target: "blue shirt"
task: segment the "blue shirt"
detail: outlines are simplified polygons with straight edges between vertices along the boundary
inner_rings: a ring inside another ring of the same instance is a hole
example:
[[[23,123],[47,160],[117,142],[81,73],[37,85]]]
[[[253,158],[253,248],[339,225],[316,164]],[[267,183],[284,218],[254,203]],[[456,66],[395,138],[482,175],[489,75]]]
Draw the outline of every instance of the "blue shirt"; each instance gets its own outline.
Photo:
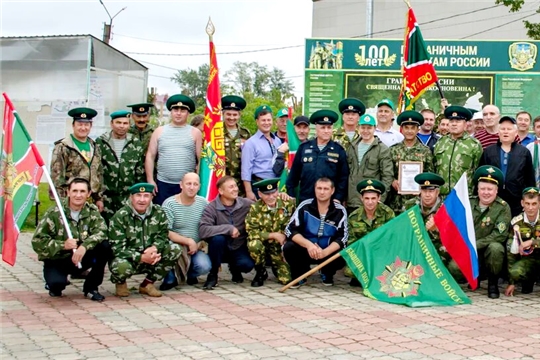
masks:
[[[430,138],[431,138],[432,134],[433,133],[428,134],[424,134],[418,133],[417,136],[424,145],[426,145]]]
[[[500,151],[500,162],[501,166],[500,170],[501,170],[503,174],[505,179],[506,179],[506,175],[508,167],[508,163],[510,160],[510,152],[505,152],[501,146]]]
[[[528,133],[526,137],[521,140],[520,143],[521,145],[526,146],[531,143],[535,141],[535,136],[533,134],[529,133]]]
[[[259,129],[253,136],[246,141],[242,150],[241,167],[241,179],[244,181],[252,181],[252,176],[254,175],[263,179],[275,178],[276,176],[272,169],[277,155],[277,149],[281,144],[281,140],[271,133],[272,143],[268,141],[262,132]]]

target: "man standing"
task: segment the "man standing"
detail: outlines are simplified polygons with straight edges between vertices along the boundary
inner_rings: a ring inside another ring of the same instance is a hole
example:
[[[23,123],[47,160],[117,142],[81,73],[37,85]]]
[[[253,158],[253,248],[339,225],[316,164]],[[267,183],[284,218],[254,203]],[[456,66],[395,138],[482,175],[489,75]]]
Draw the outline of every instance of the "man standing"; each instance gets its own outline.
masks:
[[[278,111],[276,118],[277,131],[273,134],[280,139],[282,143],[285,143],[287,138],[287,123],[289,120],[288,108],[283,108]]]
[[[171,241],[182,246],[182,254],[174,268],[167,274],[160,287],[160,291],[168,290],[178,285],[178,278],[184,279],[188,285],[194,285],[198,283],[198,277],[206,274],[210,272],[211,266],[210,258],[205,252],[200,250],[206,243],[201,243],[199,233],[199,225],[204,209],[208,203],[206,199],[197,195],[200,188],[200,177],[195,173],[186,173],[182,179],[180,186],[182,192],[165,200],[162,207],[167,216],[169,227],[168,236]]]
[[[422,126],[421,124],[417,136],[421,143],[428,147],[432,153],[436,143],[441,136],[432,131],[435,124],[435,116],[436,116],[434,111],[430,109],[424,109],[420,111],[420,112],[424,120]]]
[[[376,122],[374,116],[367,114],[363,114],[359,121],[359,129],[361,138],[354,141],[347,154],[347,159],[350,170],[350,176],[348,180],[348,186],[347,209],[349,214],[361,205],[361,201],[357,194],[356,189],[358,183],[365,179],[374,179],[384,183],[385,189],[390,189],[394,177],[392,160],[390,151],[375,134]],[[386,200],[386,192],[383,192],[381,198],[383,202]]]
[[[383,99],[377,106],[377,125],[375,131],[375,135],[388,147],[400,142],[404,139],[403,135],[393,128],[394,112],[394,105],[392,101],[388,99]]]
[[[151,137],[155,128],[149,124],[150,112],[150,108],[154,107],[154,104],[150,103],[140,103],[136,104],[126,105],[132,109],[131,116],[133,120],[133,124],[128,131],[141,141],[143,148],[144,154],[147,151]]]
[[[256,189],[252,189],[252,182],[256,182],[264,179],[275,178],[276,174],[273,171],[273,167],[277,154],[277,148],[281,145],[281,141],[271,131],[273,123],[272,110],[268,105],[262,105],[255,110],[255,117],[258,130],[245,144],[242,153],[241,177],[246,191],[246,197],[253,201],[257,200],[255,194]]]
[[[287,179],[286,185],[288,196],[296,197],[296,187],[300,184],[299,193],[299,198],[300,202],[315,197],[315,182],[322,177],[331,179],[336,188],[332,192],[333,198],[340,202],[344,202],[347,197],[347,183],[349,175],[349,169],[345,152],[341,145],[331,140],[332,134],[332,125],[338,120],[338,116],[333,110],[319,110],[311,115],[310,122],[316,125],[316,138],[308,141],[300,145],[295,156],[290,172]]]
[[[248,273],[254,268],[254,260],[250,257],[247,245],[247,235],[245,219],[254,201],[238,196],[238,186],[233,177],[225,176],[217,181],[219,195],[207,205],[203,212],[199,225],[199,236],[209,244],[208,253],[212,265],[203,289],[211,290],[218,285],[218,272],[223,262],[228,262],[233,283],[243,283],[242,273]]]
[[[441,114],[438,116],[439,118],[438,133],[441,137],[449,134],[449,119],[444,118],[444,114]]]
[[[334,129],[332,140],[338,143],[347,151],[348,147],[352,145],[353,142],[360,138],[360,136],[357,130],[360,116],[364,114],[366,109],[364,104],[360,100],[353,98],[345,98],[339,104],[339,111],[341,112],[343,120],[343,127],[338,129]]]
[[[385,191],[385,185],[376,179],[366,179],[357,184],[356,190],[360,195],[362,203],[357,209],[350,214],[348,218],[349,238],[350,238],[349,245],[359,240],[374,230],[382,226],[396,216],[391,208],[380,202],[381,196]],[[350,286],[360,286],[360,282],[356,278],[348,266],[343,270],[346,276],[351,277]]]
[[[36,228],[32,241],[32,246],[40,261],[44,262],[43,275],[51,297],[61,297],[63,291],[69,283],[67,275],[93,268],[87,276],[83,286],[84,295],[94,301],[102,301],[106,298],[98,292],[98,288],[102,283],[106,264],[110,257],[111,251],[107,236],[107,227],[96,206],[85,202],[90,195],[90,185],[86,179],[80,178],[74,178],[68,183],[67,196],[63,201],[63,210],[67,218],[73,237],[68,239],[59,209],[55,206],[48,209]],[[81,268],[77,269],[77,264],[81,264]]]
[[[466,121],[472,117],[470,111],[463,107],[459,106],[450,106],[445,109],[444,117],[450,120],[450,134],[440,139],[437,143],[434,149],[435,167],[436,172],[445,180],[445,184],[440,188],[441,195],[447,195],[457,182],[463,173],[467,173],[467,177],[469,185],[469,192],[472,193],[472,176],[479,163],[482,152],[482,147],[476,139],[469,136],[465,131]]]
[[[246,218],[246,230],[248,234],[248,248],[251,258],[254,259],[256,274],[251,284],[252,287],[259,287],[263,285],[268,276],[265,267],[266,256],[268,255],[272,263],[272,267],[277,277],[278,282],[285,285],[291,281],[289,265],[284,261],[281,249],[286,239],[284,232],[286,226],[295,209],[295,204],[294,200],[282,200],[278,195],[278,188],[279,178],[260,181],[254,184],[258,189],[260,200],[251,205],[251,208]]]
[[[298,206],[285,230],[287,239],[283,248],[284,256],[291,269],[292,278],[296,279],[309,270],[312,263],[321,263],[342,249],[347,245],[348,235],[347,213],[344,207],[332,200],[332,196],[335,190],[333,182],[328,178],[319,178],[315,184],[315,198],[305,200]],[[333,277],[336,271],[344,267],[345,263],[344,258],[340,257],[321,268],[321,280],[324,286],[332,286],[334,282]],[[307,281],[303,280],[295,286],[295,288],[302,285]]]
[[[301,115],[302,116],[297,116],[294,120],[294,124],[295,132],[301,144],[307,141],[308,139],[310,129],[309,126],[309,118],[305,116]]]
[[[531,143],[535,141],[535,136],[529,132],[532,120],[532,116],[529,112],[523,111],[519,111],[516,116],[519,140],[519,143],[524,146],[526,146]]]
[[[187,123],[188,116],[195,111],[195,104],[191,98],[181,94],[170,96],[166,104],[168,109],[171,113],[171,123],[157,128],[152,135],[145,161],[145,170],[148,183],[154,185],[156,194],[154,202],[160,206],[166,198],[177,194],[180,190],[179,182],[187,172],[196,172],[201,154],[202,142],[202,135],[200,131]],[[154,180],[154,165],[157,157],[157,178]]]
[[[498,286],[498,280],[503,267],[505,254],[505,244],[508,234],[508,229],[511,219],[511,215],[510,208],[506,202],[497,196],[498,189],[503,183],[503,175],[499,168],[491,166],[481,166],[475,171],[473,181],[477,185],[478,195],[470,197],[470,201],[476,239],[476,246],[478,257],[480,273],[485,271],[485,275],[488,279],[488,298],[498,298],[500,294]],[[457,279],[463,278],[462,274],[454,260],[451,260],[448,266],[450,273]]]
[[[225,153],[226,163],[226,175],[232,176],[238,182],[239,192],[239,196],[245,196],[245,191],[243,183],[241,179],[241,155],[244,144],[249,139],[251,135],[248,129],[241,127],[238,123],[241,115],[241,111],[246,107],[246,102],[242,97],[233,95],[226,95],[221,100],[224,128]]]
[[[526,148],[515,141],[517,132],[516,121],[513,117],[505,116],[499,120],[499,140],[496,144],[488,146],[484,151],[480,160],[480,165],[491,165],[501,169],[504,177],[502,187],[498,195],[509,204],[512,212],[512,216],[517,216],[522,210],[520,199],[524,188],[535,186],[535,180],[531,154]]]
[[[539,199],[540,190],[535,187],[530,187],[523,191],[521,202],[524,210],[521,214],[515,217],[511,221],[511,225],[510,234],[507,245],[507,252],[509,279],[509,283],[505,292],[505,296],[513,296],[516,283],[521,283],[522,287],[522,293],[527,294],[533,292],[534,283],[537,278],[540,271],[540,224],[539,220],[540,198]],[[519,236],[522,242],[517,248],[513,248],[514,236]]]
[[[471,124],[471,128],[470,132],[469,129],[467,132],[473,137],[479,131],[485,129],[485,127],[483,123],[483,116],[482,111],[478,111],[474,113],[472,118],[470,122]],[[468,121],[468,125],[469,127],[469,123]]]
[[[404,140],[400,143],[393,145],[390,149],[393,165],[394,175],[392,185],[393,193],[390,202],[390,206],[397,215],[405,210],[403,206],[406,201],[414,197],[414,195],[404,195],[400,194],[400,184],[398,179],[400,172],[400,162],[406,162],[410,161],[422,163],[422,169],[426,172],[433,172],[433,155],[429,148],[421,143],[417,136],[418,132],[424,121],[425,115],[415,111],[404,111],[398,117],[397,122],[401,129],[401,131],[404,136]]]
[[[68,180],[74,178],[85,178],[90,184],[90,192],[92,200],[100,212],[104,209],[102,198],[103,169],[101,161],[101,154],[99,149],[93,140],[88,136],[92,127],[92,119],[98,114],[95,110],[83,107],[70,110],[67,114],[73,118],[72,126],[74,131],[70,136],[55,142],[51,162],[51,176],[58,195],[62,198],[67,197]]]
[[[129,125],[129,112],[125,111],[118,111],[110,114],[111,118],[111,131],[103,134],[95,141],[102,155],[101,160],[104,169],[103,176],[103,198],[104,208],[102,215],[107,223],[121,206],[122,207],[129,196],[129,187],[134,184],[144,180],[144,163],[143,165],[144,151],[143,146],[139,139],[132,134],[128,133]]]
[[[485,105],[482,111],[485,129],[479,131],[475,133],[475,137],[481,144],[483,149],[484,149],[491,145],[496,144],[499,139],[499,127],[500,111],[498,107],[494,105]]]
[[[147,183],[138,183],[129,188],[130,194],[129,202],[121,208],[113,217],[110,222],[109,233],[109,238],[113,252],[113,258],[108,266],[111,273],[111,281],[116,287],[116,295],[120,297],[128,297],[130,293],[126,282],[132,275],[144,273],[146,277],[139,287],[139,293],[148,295],[152,297],[161,297],[162,293],[154,287],[154,282],[162,279],[173,266],[183,251],[179,245],[168,240],[168,224],[167,217],[161,207],[152,204],[154,185]]]

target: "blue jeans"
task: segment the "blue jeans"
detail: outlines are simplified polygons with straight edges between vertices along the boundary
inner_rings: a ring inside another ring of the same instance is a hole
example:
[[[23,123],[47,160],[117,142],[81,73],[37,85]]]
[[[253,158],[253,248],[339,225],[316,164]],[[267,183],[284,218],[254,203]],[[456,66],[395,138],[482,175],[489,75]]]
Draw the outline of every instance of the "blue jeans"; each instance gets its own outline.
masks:
[[[213,274],[217,274],[222,263],[224,262],[228,263],[231,272],[238,272],[249,273],[254,267],[254,260],[250,257],[247,244],[243,244],[240,248],[233,250],[229,248],[228,243],[231,236],[223,235],[217,235],[206,240],[209,244],[208,253],[212,267],[210,272]]]
[[[165,200],[170,197],[181,193],[181,189],[179,183],[175,184],[166,183],[156,179],[156,184],[158,188],[158,192],[154,198],[153,201],[154,204],[162,205]]]
[[[196,278],[199,276],[207,274],[211,271],[212,265],[210,258],[207,254],[202,251],[196,251],[198,252],[191,256],[191,261],[187,276],[189,278]]]

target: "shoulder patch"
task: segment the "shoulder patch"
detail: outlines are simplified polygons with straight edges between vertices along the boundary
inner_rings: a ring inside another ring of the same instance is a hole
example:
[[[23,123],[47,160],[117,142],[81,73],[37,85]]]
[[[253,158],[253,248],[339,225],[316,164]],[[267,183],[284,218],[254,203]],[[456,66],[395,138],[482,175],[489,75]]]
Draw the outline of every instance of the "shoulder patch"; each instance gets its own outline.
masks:
[[[514,225],[520,221],[524,220],[523,219],[523,214],[521,214],[515,217],[511,220],[511,225]]]
[[[505,232],[507,228],[507,224],[504,222],[500,222],[497,224],[497,228],[499,232],[500,234],[501,232],[501,234]]]

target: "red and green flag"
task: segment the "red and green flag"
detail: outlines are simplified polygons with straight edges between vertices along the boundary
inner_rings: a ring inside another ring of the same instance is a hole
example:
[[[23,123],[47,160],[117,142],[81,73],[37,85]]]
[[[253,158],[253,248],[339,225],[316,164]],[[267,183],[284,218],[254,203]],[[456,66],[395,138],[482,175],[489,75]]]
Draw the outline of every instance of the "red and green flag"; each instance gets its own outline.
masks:
[[[437,82],[438,78],[425,43],[414,13],[413,9],[409,8],[407,15],[407,22],[405,31],[402,70],[403,81],[399,100],[398,111],[413,110],[413,105],[428,88]]]
[[[199,194],[204,197],[210,202],[217,196],[218,192],[216,186],[217,181],[225,175],[225,159],[224,134],[221,109],[221,98],[218,65],[212,36],[215,30],[211,20],[209,20],[206,31],[209,36],[210,56],[210,66],[207,91],[206,102],[204,125],[204,134],[200,167],[201,187]]]
[[[470,300],[455,281],[442,262],[427,232],[418,206],[415,206],[341,251],[341,255],[362,285],[366,296],[381,301],[414,307],[435,306],[444,306],[464,304],[470,304]]]
[[[0,214],[0,245],[2,249],[2,260],[13,266],[15,264],[17,251],[16,244],[21,228],[33,205],[40,180],[43,173],[44,163],[36,147],[8,96],[4,93],[5,104],[3,126],[3,135],[1,165]]]
[[[293,108],[289,106],[288,111],[287,131],[286,140],[289,146],[288,155],[286,161],[286,166],[281,175],[280,180],[280,191],[286,192],[286,182],[288,174],[292,166],[295,155],[300,144],[300,140],[299,140],[294,128],[293,115]]]

